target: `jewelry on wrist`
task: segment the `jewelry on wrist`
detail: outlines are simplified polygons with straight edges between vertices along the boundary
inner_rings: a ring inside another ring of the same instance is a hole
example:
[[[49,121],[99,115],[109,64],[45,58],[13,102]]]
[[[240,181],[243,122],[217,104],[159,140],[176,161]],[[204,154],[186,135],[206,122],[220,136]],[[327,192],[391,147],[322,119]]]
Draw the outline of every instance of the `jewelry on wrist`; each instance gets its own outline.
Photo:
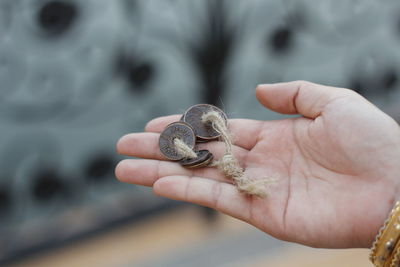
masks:
[[[377,267],[387,267],[398,266],[397,264],[400,260],[400,201],[397,201],[394,207],[390,213],[388,219],[387,219],[376,237],[371,249],[370,258],[371,262]]]
[[[392,255],[385,266],[394,267],[395,267],[399,266],[400,260],[400,242],[397,242],[396,246],[393,250]]]

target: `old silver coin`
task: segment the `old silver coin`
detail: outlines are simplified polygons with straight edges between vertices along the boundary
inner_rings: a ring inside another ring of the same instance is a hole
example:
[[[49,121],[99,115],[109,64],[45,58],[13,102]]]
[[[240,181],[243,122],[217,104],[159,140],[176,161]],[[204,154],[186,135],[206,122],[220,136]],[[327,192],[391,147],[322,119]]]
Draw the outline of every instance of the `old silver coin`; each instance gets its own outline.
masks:
[[[192,168],[190,169],[205,167],[209,165],[210,165],[213,160],[213,158],[214,158],[212,153],[209,153],[208,157],[203,161],[202,162],[198,162],[198,163],[186,166],[184,167],[188,168]]]
[[[179,162],[182,166],[190,168],[192,166],[193,166],[197,165],[206,161],[211,157],[213,156],[212,153],[207,150],[199,150],[201,151],[196,151],[197,157],[198,158],[188,159],[183,159],[180,161]]]
[[[219,113],[227,124],[227,117],[225,113],[220,109],[212,105],[208,104],[198,104],[191,107],[184,113],[183,120],[185,122],[192,126],[195,132],[197,138],[199,142],[214,140],[220,137],[220,133],[219,133],[212,127],[211,123],[202,123],[202,115],[210,111],[215,111]]]
[[[184,159],[182,155],[178,154],[175,148],[174,141],[177,137],[181,140],[192,149],[195,147],[196,137],[193,128],[188,124],[184,122],[178,121],[180,122],[175,122],[168,125],[160,135],[159,140],[159,147],[161,152],[167,159],[174,160],[179,160]]]

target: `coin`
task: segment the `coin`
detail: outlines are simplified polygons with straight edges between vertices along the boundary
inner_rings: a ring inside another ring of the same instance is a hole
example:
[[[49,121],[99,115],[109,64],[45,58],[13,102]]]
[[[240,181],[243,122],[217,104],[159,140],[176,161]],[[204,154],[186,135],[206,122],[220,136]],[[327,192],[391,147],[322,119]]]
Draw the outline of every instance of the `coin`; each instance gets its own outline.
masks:
[[[203,123],[201,119],[202,119],[202,115],[210,111],[217,111],[227,123],[227,118],[224,112],[218,108],[212,105],[206,104],[198,104],[189,108],[184,114],[183,121],[187,123],[192,126],[195,132],[196,136],[199,140],[212,140],[217,138],[221,135],[212,127],[211,123]]]
[[[212,152],[211,154],[208,150],[199,150],[201,151],[196,151],[197,157],[198,158],[188,159],[183,159],[180,161],[179,162],[182,166],[186,167],[190,167],[192,165],[196,165],[205,161],[208,160],[209,157],[212,156]]]
[[[210,152],[210,156],[204,161],[197,164],[192,165],[188,166],[185,167],[187,168],[198,168],[207,166],[211,163],[213,159],[213,156]]]
[[[159,140],[159,147],[162,154],[167,158],[171,160],[180,160],[184,157],[177,153],[174,143],[174,139],[179,138],[187,145],[192,149],[194,148],[196,139],[193,128],[188,124],[184,122],[175,122],[168,125],[163,131],[160,135]]]

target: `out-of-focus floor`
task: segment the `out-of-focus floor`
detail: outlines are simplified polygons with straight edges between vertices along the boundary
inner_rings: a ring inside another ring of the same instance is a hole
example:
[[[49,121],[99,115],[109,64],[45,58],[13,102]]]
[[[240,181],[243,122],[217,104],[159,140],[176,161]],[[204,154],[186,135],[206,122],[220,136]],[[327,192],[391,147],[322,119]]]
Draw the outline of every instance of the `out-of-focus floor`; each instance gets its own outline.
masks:
[[[164,267],[217,266],[263,266],[286,267],[292,266],[306,267],[323,266],[328,267],[339,266],[343,267],[372,266],[368,260],[368,249],[337,250],[314,249],[279,241],[242,222],[224,215],[219,214],[213,223],[208,222],[198,209],[191,207],[185,207],[152,217],[131,225],[125,225],[104,233],[51,251],[37,256],[28,258],[12,266],[28,266],[37,267],[56,266],[60,267],[83,266],[130,266],[149,267],[160,266]]]

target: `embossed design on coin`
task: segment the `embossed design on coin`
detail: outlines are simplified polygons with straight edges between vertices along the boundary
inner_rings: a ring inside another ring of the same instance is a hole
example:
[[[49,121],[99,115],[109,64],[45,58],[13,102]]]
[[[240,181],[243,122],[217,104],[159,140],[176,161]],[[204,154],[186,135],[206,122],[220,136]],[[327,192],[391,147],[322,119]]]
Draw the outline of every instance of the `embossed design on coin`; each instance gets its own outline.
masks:
[[[202,120],[202,115],[210,111],[217,111],[227,123],[227,118],[224,112],[218,108],[212,105],[206,104],[198,104],[191,107],[185,112],[183,120],[187,123],[192,126],[198,139],[204,141],[202,140],[207,140],[207,141],[215,139],[221,135],[216,131],[215,131],[211,124],[212,123],[204,123],[200,120]]]
[[[175,122],[168,125],[160,135],[159,142],[159,147],[162,154],[167,158],[171,160],[180,160],[184,157],[180,155],[176,151],[174,143],[174,139],[178,138],[181,140],[192,149],[194,148],[196,139],[193,128],[185,122]]]
[[[190,168],[193,166],[198,166],[199,164],[203,164],[205,162],[209,162],[210,157],[212,161],[213,156],[212,153],[207,150],[199,150],[201,151],[196,151],[197,157],[198,158],[190,159],[183,159],[180,161],[178,162],[183,166],[189,168]],[[200,165],[202,166],[204,165]]]

